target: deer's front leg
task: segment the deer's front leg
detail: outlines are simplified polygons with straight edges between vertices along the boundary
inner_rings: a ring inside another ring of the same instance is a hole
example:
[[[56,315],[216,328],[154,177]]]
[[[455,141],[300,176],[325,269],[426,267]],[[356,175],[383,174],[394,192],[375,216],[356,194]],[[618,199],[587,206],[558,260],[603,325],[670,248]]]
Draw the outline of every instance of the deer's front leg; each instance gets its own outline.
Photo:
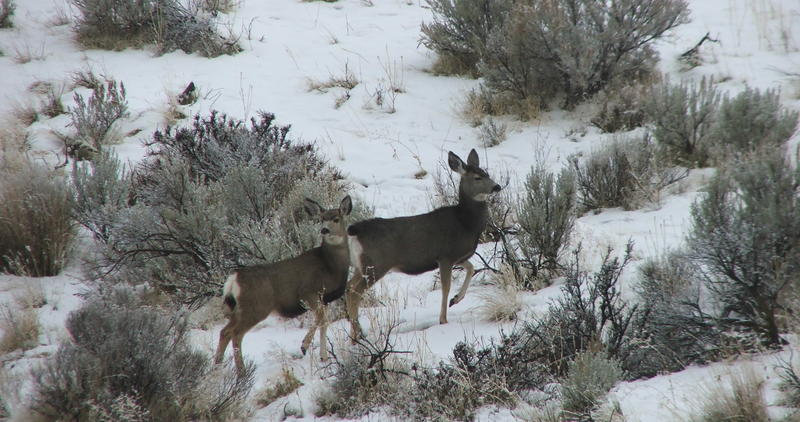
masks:
[[[447,324],[447,318],[448,298],[451,285],[452,273],[452,265],[448,262],[440,262],[439,265],[440,275],[442,287],[442,298],[441,303],[440,318],[439,320],[440,324]]]
[[[460,302],[464,298],[472,278],[474,274],[474,266],[467,260],[460,265],[463,265],[466,271],[465,280],[456,296],[453,297],[450,301],[449,306],[452,306]]]

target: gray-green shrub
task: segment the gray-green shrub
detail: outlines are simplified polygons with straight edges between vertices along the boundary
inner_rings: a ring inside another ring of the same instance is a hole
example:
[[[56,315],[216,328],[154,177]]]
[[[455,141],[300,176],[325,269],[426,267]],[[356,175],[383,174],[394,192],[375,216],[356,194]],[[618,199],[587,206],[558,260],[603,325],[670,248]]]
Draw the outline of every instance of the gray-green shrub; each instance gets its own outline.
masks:
[[[659,203],[663,189],[687,176],[688,172],[684,169],[673,167],[662,158],[656,145],[649,135],[645,135],[622,139],[618,139],[595,151],[581,162],[577,158],[573,160],[579,194],[579,201],[585,211],[610,207],[621,207],[628,210],[637,208],[647,203]]]
[[[583,419],[590,416],[590,412],[601,403],[602,399],[615,384],[623,378],[623,371],[619,362],[612,358],[608,358],[602,353],[587,351],[578,354],[569,364],[568,373],[562,381],[562,407],[566,417]]]
[[[796,409],[800,409],[800,374],[793,363],[790,361],[782,361],[778,367],[780,374],[781,381],[779,387],[783,397],[783,404]]]
[[[708,185],[706,194],[692,206],[692,227],[688,240],[690,257],[703,269],[707,287],[720,307],[719,312],[731,328],[756,333],[767,346],[781,344],[779,315],[786,310],[786,296],[799,287],[800,267],[800,170],[787,162],[782,148],[756,156],[746,161],[733,162],[730,167],[721,169]]]
[[[0,28],[9,28],[13,26],[13,23],[11,19],[14,13],[16,6],[14,3],[14,0],[0,0]]]
[[[208,118],[196,116],[191,127],[157,131],[149,145],[148,155],[133,171],[121,174],[121,165],[109,156],[95,166],[94,172],[78,171],[72,181],[82,205],[77,205],[79,222],[91,231],[101,243],[97,269],[112,274],[105,279],[121,279],[136,283],[149,283],[183,303],[197,305],[218,294],[224,274],[239,266],[270,262],[289,257],[315,246],[319,235],[300,207],[304,197],[331,204],[340,200],[347,187],[339,183],[339,175],[319,157],[313,145],[293,142],[288,137],[289,127],[273,125],[274,115],[265,113],[248,124],[213,112]],[[369,214],[365,206],[356,203],[354,220]]]
[[[507,0],[429,0],[428,4],[433,12],[433,21],[429,23],[423,23],[421,27],[422,34],[421,43],[438,54],[437,63],[433,69],[437,72],[447,74],[476,74],[478,61],[485,55],[486,41],[495,28],[502,26],[511,9],[512,2]]]
[[[519,229],[517,238],[521,256],[518,263],[529,272],[532,278],[542,277],[541,271],[552,273],[562,268],[561,258],[569,242],[574,226],[575,217],[576,193],[575,173],[569,168],[563,169],[557,177],[541,165],[533,167],[527,177],[524,191],[518,201],[517,208],[517,222]],[[525,288],[533,287],[533,280],[520,280]]]
[[[178,0],[70,0],[80,13],[75,26],[80,43],[89,48],[122,49],[129,47],[139,47],[145,44],[155,44],[161,54],[179,49],[189,53],[196,53],[208,57],[214,57],[225,54],[233,54],[241,51],[235,39],[223,37],[217,32],[213,18],[189,9]]]
[[[71,126],[75,127],[76,135],[67,139],[67,151],[78,158],[83,158],[79,152],[87,149],[96,152],[102,151],[105,146],[116,141],[113,126],[118,120],[128,116],[126,93],[124,84],[109,79],[105,84],[100,83],[93,91],[87,102],[79,92],[74,94],[75,107],[70,108]]]
[[[191,348],[187,337],[188,327],[184,313],[166,312],[146,306],[131,290],[116,289],[105,296],[95,296],[68,317],[67,328],[71,336],[45,364],[33,370],[33,393],[31,410],[47,421],[65,420],[80,421],[111,420],[169,420],[173,421],[208,420],[224,420],[242,404],[254,383],[254,368],[251,364],[241,378],[229,367],[221,371],[211,368],[211,358]]]
[[[37,277],[58,275],[66,264],[75,239],[76,229],[71,213],[71,197],[68,185],[62,174],[47,167],[43,164],[31,163],[24,160],[16,164],[0,160],[0,271]]]
[[[681,0],[658,1],[610,0],[562,0],[543,2],[530,0],[521,2],[505,1],[468,0],[456,2],[452,0],[431,0],[429,4],[434,12],[434,22],[423,26],[422,43],[437,52],[443,60],[453,60],[460,64],[456,68],[477,69],[489,89],[499,92],[507,92],[520,99],[536,98],[542,106],[561,96],[568,108],[599,92],[610,84],[623,78],[638,78],[652,71],[656,57],[649,44],[664,33],[687,20],[688,12],[686,3]]]
[[[711,139],[715,120],[720,100],[720,95],[712,80],[703,78],[698,84],[687,83],[673,84],[666,81],[652,90],[646,109],[647,120],[653,125],[653,135],[656,140],[665,150],[665,157],[677,164],[687,167],[704,167],[708,165],[713,143]]]
[[[711,135],[714,141],[714,161],[718,163],[732,157],[741,157],[763,148],[772,149],[778,148],[794,134],[797,126],[798,118],[797,112],[787,110],[782,108],[780,102],[780,93],[776,90],[770,89],[763,92],[748,87],[744,91],[733,97],[726,96],[722,99]]]

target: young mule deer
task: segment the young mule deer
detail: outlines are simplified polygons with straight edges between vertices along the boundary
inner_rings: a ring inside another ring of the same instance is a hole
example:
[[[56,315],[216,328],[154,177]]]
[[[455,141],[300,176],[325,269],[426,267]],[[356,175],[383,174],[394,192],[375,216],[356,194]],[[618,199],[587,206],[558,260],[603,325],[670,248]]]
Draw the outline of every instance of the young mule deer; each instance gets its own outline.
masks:
[[[303,340],[301,350],[304,354],[309,347],[315,331],[319,327],[320,358],[326,361],[328,356],[326,335],[327,323],[325,305],[341,297],[345,291],[350,261],[344,219],[352,210],[351,196],[345,196],[338,209],[323,210],[319,204],[309,199],[305,199],[304,207],[311,216],[321,220],[322,244],[293,258],[269,264],[251,266],[239,269],[228,277],[223,289],[224,302],[231,310],[228,324],[221,330],[218,348],[215,357],[215,363],[221,362],[229,342],[233,342],[234,360],[240,374],[244,368],[241,348],[243,337],[247,331],[274,312],[290,319],[302,314],[309,308],[315,312],[315,320]]]
[[[458,204],[439,208],[425,214],[387,219],[375,218],[356,223],[348,227],[351,260],[354,267],[354,273],[348,284],[346,299],[347,315],[352,327],[351,339],[355,340],[362,333],[358,319],[358,308],[363,292],[379,280],[390,270],[415,275],[439,268],[442,287],[442,298],[439,324],[447,323],[447,299],[450,291],[452,267],[460,263],[466,270],[465,280],[458,294],[450,300],[449,305],[454,305],[463,299],[474,272],[474,267],[468,260],[475,252],[479,237],[487,225],[488,215],[487,201],[490,194],[500,191],[501,187],[479,166],[479,157],[474,148],[469,154],[466,165],[453,151],[448,154],[448,166],[460,175]]]

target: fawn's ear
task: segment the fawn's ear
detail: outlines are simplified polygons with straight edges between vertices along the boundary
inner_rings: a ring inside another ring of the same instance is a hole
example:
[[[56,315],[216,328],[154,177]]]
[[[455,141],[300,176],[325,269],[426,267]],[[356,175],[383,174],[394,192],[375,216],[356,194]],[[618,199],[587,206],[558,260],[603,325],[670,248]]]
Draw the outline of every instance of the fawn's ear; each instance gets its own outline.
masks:
[[[466,164],[454,153],[451,150],[448,154],[448,164],[451,169],[452,170],[462,175],[466,172]]]
[[[304,203],[304,208],[309,215],[313,217],[318,217],[322,212],[322,207],[316,202],[308,198],[305,198]]]
[[[351,198],[348,194],[347,196],[343,198],[340,204],[339,208],[342,215],[348,215],[351,213],[352,209],[352,200]]]
[[[468,157],[467,163],[470,165],[475,167],[479,167],[479,158],[478,154],[475,149],[472,149],[469,154]]]

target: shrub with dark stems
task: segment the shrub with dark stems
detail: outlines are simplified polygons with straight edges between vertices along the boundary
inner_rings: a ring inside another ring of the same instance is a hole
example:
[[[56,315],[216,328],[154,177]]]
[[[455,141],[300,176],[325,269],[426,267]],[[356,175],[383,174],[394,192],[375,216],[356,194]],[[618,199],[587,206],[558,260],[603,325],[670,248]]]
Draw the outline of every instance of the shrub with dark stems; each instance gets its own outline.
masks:
[[[723,168],[709,183],[706,194],[692,206],[693,225],[688,241],[690,257],[700,266],[707,287],[720,307],[719,314],[730,328],[756,333],[765,345],[778,345],[783,343],[779,321],[780,314],[787,311],[787,297],[798,288],[800,276],[800,180],[800,170],[788,163],[781,148],[759,154],[744,162],[735,162],[728,168]]]
[[[140,47],[146,44],[155,44],[160,54],[180,49],[188,53],[196,53],[208,57],[214,57],[225,54],[234,54],[241,51],[236,40],[230,37],[224,37],[217,32],[213,17],[188,8],[178,0],[70,0],[80,13],[75,27],[80,43],[89,48],[122,49],[129,47]]]
[[[71,313],[67,321],[67,328],[71,336],[45,364],[33,371],[33,393],[31,410],[45,420],[93,421],[98,420],[170,420],[174,421],[207,420],[222,420],[236,413],[252,387],[254,367],[249,365],[243,376],[237,377],[232,368],[211,369],[210,358],[192,349],[188,343],[186,318],[180,313],[166,313],[146,306],[131,290],[114,290],[106,297],[94,296],[81,308]]]
[[[123,172],[122,166],[109,155],[92,165],[94,171],[77,170],[72,179],[79,203],[76,207],[79,222],[91,231],[101,245],[94,267],[106,281],[125,280],[135,284],[148,283],[183,303],[198,306],[210,297],[218,295],[225,273],[240,266],[271,262],[293,256],[316,245],[319,240],[316,226],[301,209],[304,196],[325,203],[337,202],[348,187],[340,183],[338,173],[323,161],[312,145],[293,141],[288,137],[289,127],[274,125],[274,115],[265,113],[248,124],[213,112],[208,118],[196,116],[192,126],[156,132],[149,146],[148,156],[131,171]],[[364,217],[368,212],[364,205],[356,203],[354,219]]]

